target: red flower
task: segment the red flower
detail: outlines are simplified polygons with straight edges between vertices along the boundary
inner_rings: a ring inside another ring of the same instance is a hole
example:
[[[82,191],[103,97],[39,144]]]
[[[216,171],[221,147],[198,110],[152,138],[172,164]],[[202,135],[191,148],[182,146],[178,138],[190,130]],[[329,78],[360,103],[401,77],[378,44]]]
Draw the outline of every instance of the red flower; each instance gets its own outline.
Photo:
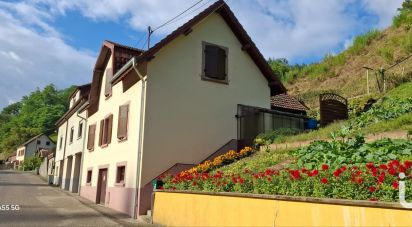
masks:
[[[397,172],[394,168],[390,167],[388,171],[388,173],[394,176],[398,173]]]
[[[237,179],[236,178],[232,176],[232,181],[233,183],[237,183]]]
[[[371,172],[373,176],[377,176],[377,169],[374,167],[372,167],[371,170]]]
[[[322,170],[325,171],[329,169],[329,166],[327,164],[323,164],[322,166]]]
[[[341,168],[342,172],[346,171],[347,169],[347,167],[346,166],[342,166]]]
[[[339,177],[342,172],[343,171],[339,168],[340,169],[336,169],[334,173],[335,178],[336,177]]]
[[[374,163],[370,162],[366,164],[366,167],[369,169],[375,166]]]
[[[385,172],[383,172],[379,175],[378,180],[378,182],[381,183],[383,183],[385,176]]]
[[[194,181],[192,184],[194,186],[198,185],[196,184],[198,183]]]
[[[359,184],[363,184],[363,178],[361,177],[357,179],[357,183]]]
[[[402,173],[406,172],[406,167],[404,165],[400,165],[399,168],[399,172],[404,172]]]
[[[271,177],[269,177],[266,179],[270,182],[272,180]]]
[[[301,171],[303,173],[305,173],[309,171],[305,168],[302,168]]]
[[[317,176],[319,173],[320,172],[316,169],[314,169],[311,174],[311,176]]]
[[[369,186],[369,191],[372,193],[376,191],[376,188],[372,186],[370,188]]]
[[[164,190],[164,187],[162,186],[159,187],[160,190]]]
[[[266,175],[269,176],[271,175],[271,170],[269,169],[266,170]]]
[[[393,181],[392,185],[393,189],[397,190],[399,186],[399,184],[397,180]]]
[[[244,183],[244,179],[242,178],[240,178],[239,181],[240,184],[243,184]]]
[[[412,167],[412,161],[408,160],[407,160],[405,161],[404,162],[404,166],[408,169]]]
[[[172,190],[176,190],[176,187],[172,187]]]
[[[358,171],[354,174],[356,174],[356,176],[360,176],[362,172],[360,171]]]
[[[326,179],[325,177],[321,179],[321,183],[323,184],[327,184],[328,182],[327,177]]]
[[[386,170],[388,168],[387,165],[383,164],[381,164],[379,168],[383,170]]]
[[[300,175],[299,170],[290,170],[290,174],[293,179],[299,179],[300,177]]]
[[[253,177],[256,179],[260,178],[259,177],[259,175],[257,174],[253,174]]]

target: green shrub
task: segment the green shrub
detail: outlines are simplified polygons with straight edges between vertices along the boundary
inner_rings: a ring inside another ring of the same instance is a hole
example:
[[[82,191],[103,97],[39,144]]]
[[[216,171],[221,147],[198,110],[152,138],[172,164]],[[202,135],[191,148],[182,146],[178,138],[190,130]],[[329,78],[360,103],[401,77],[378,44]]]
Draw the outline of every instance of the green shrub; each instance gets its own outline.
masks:
[[[379,30],[373,29],[375,30],[371,30],[364,34],[356,37],[355,38],[352,45],[347,51],[353,54],[358,54],[364,51],[366,46],[368,46],[373,40],[378,38],[381,36],[381,32]]]
[[[24,160],[20,168],[22,169],[20,170],[29,171],[34,170],[40,166],[42,162],[41,158],[36,156],[31,156]]]
[[[275,130],[264,133],[259,134],[256,138],[255,141],[256,144],[261,145],[275,143],[284,142],[285,138],[285,136],[289,136],[298,134],[302,131],[301,130],[292,128],[280,128]]]
[[[378,50],[378,54],[383,58],[384,58],[387,63],[389,63],[393,62],[393,57],[394,59],[393,53],[393,49],[389,47],[383,47]]]
[[[412,52],[412,34],[409,34],[407,35],[403,38],[401,42],[402,50],[404,53],[408,54]]]

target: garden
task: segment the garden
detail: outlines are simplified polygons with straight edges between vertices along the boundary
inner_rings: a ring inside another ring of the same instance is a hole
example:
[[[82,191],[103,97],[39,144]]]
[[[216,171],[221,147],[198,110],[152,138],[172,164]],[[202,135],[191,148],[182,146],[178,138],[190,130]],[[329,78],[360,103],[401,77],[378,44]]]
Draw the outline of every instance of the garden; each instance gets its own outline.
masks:
[[[412,108],[412,98],[402,98],[398,99],[389,97],[382,100],[374,105],[369,111],[361,113],[340,125],[340,128],[330,133],[330,140],[319,140],[312,142],[309,146],[291,150],[274,150],[258,151],[250,147],[246,147],[238,152],[231,151],[176,175],[161,177],[164,183],[161,189],[176,190],[189,190],[211,192],[232,192],[329,198],[394,202],[398,201],[399,173],[405,173],[406,191],[406,200],[412,200],[412,174],[412,141],[404,139],[395,140],[387,139],[382,139],[367,143],[362,132],[366,127],[402,118],[411,114]],[[284,140],[284,136],[294,136],[296,132],[285,130],[258,136],[258,142],[266,144]]]

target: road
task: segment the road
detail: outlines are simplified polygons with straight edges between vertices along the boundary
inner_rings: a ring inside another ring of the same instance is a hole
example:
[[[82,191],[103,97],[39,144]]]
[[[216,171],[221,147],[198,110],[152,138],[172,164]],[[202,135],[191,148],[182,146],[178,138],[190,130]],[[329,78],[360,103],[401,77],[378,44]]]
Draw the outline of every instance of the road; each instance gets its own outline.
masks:
[[[94,209],[83,202],[80,202],[77,198],[66,193],[57,188],[49,186],[37,176],[31,173],[18,172],[12,171],[0,171],[0,226],[92,226],[119,226],[121,222],[117,222],[115,218],[111,218],[98,210]],[[16,209],[18,205],[19,210]]]

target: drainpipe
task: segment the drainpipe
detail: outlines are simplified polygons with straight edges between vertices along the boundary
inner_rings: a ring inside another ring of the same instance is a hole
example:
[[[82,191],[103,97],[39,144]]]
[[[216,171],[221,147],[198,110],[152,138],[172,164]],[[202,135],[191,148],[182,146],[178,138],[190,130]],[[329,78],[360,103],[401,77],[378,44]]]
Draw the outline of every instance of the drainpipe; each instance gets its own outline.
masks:
[[[136,177],[137,177],[136,181],[135,202],[134,208],[133,211],[133,216],[136,220],[138,218],[138,214],[136,214],[137,208],[140,202],[141,195],[142,194],[138,192],[141,187],[141,175],[142,167],[141,163],[143,150],[142,148],[143,144],[144,119],[145,107],[145,103],[146,85],[145,76],[141,75],[141,74],[137,68],[136,62],[136,58],[133,58],[133,63],[132,67],[140,78],[142,82],[141,95],[141,102],[139,127],[138,150],[136,168]]]
[[[83,142],[81,154],[82,154],[81,158],[80,169],[79,177],[78,190],[77,194],[80,195],[80,191],[82,179],[83,168],[84,152],[85,143],[86,139],[85,140],[86,135],[87,123],[87,118],[85,118],[80,115],[79,116],[79,111],[84,109],[88,104],[88,102],[86,102],[78,109],[80,110],[76,113],[77,117],[81,118],[84,122],[84,130],[83,128],[84,134],[82,135],[83,137]]]

